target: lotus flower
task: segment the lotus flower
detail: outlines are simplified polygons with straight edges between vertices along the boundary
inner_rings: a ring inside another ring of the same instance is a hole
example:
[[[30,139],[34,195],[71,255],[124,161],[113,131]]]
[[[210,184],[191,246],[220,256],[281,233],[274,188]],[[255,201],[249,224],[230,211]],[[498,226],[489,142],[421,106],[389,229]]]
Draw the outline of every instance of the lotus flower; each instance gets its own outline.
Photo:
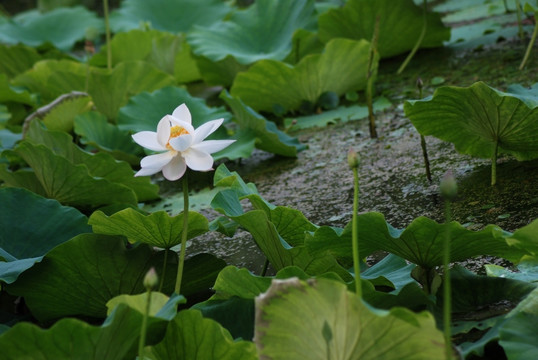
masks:
[[[222,125],[223,119],[213,120],[205,123],[196,129],[192,126],[191,115],[186,105],[182,104],[175,109],[171,115],[165,115],[159,122],[157,126],[157,132],[147,131],[138,132],[132,136],[135,142],[149,150],[158,151],[167,151],[161,153],[144,157],[141,161],[141,168],[134,176],[146,176],[155,174],[161,171],[166,179],[172,181],[180,179],[184,174],[187,167],[196,171],[207,171],[212,170],[214,160],[211,154],[221,150],[232,144],[235,140],[203,140]]]

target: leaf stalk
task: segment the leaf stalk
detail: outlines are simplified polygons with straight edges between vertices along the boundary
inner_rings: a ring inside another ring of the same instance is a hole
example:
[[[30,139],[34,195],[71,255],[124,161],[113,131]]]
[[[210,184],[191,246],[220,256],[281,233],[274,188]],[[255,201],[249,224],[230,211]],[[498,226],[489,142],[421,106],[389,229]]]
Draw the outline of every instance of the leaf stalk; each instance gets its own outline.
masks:
[[[181,286],[185,255],[186,251],[186,247],[188,228],[188,216],[189,202],[188,185],[187,174],[185,173],[183,180],[183,191],[184,205],[183,218],[184,222],[182,231],[181,246],[179,258],[177,274],[175,288],[175,293],[179,295],[181,290]]]

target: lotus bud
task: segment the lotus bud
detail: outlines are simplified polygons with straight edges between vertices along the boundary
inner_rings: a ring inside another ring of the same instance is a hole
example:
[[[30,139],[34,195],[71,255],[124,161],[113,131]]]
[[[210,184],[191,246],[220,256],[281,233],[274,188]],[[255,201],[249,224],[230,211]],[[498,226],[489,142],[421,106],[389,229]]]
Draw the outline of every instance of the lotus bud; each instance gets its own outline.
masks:
[[[441,194],[444,198],[448,200],[452,200],[456,197],[457,193],[457,185],[456,180],[452,172],[450,170],[445,173],[440,183],[440,190]]]
[[[423,83],[422,79],[419,77],[418,76],[416,83],[417,88],[420,90],[422,90],[424,84]]]
[[[154,268],[152,267],[151,267],[144,277],[143,284],[144,286],[148,291],[154,288],[158,285],[158,277],[156,272]]]
[[[348,152],[348,158],[347,158],[349,166],[352,169],[357,169],[359,166],[360,162],[360,158],[357,152],[351,148],[350,148]]]

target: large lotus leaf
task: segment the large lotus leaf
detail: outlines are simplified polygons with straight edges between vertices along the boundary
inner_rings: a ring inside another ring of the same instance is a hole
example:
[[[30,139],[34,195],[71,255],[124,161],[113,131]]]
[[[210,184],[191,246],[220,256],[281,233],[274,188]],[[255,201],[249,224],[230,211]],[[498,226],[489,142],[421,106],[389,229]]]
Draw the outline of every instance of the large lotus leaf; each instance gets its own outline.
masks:
[[[276,154],[286,156],[296,156],[298,151],[303,150],[306,146],[299,143],[297,139],[290,136],[279,130],[274,122],[266,120],[264,117],[257,113],[247,106],[239,99],[231,96],[225,89],[220,96],[231,109],[234,114],[234,119],[239,125],[241,130],[243,130],[242,134],[238,137],[238,141],[244,139],[255,140],[256,147],[262,150]]]
[[[61,95],[74,91],[85,91],[86,87],[87,71],[87,65],[79,62],[68,60],[43,60],[34,64],[32,68],[25,72],[17,76],[13,80],[13,84],[27,88],[33,93],[38,93],[43,104],[49,103]]]
[[[322,93],[330,91],[340,95],[350,91],[363,90],[366,86],[366,80],[369,55],[370,43],[365,40],[356,41],[347,39],[334,39],[327,44],[324,53],[306,56],[294,67],[275,60],[262,60],[253,65],[248,71],[238,74],[231,89],[231,95],[240,98],[249,106],[258,111],[273,111],[278,107],[288,111],[298,109],[304,100],[314,104]]]
[[[461,266],[455,265],[451,271],[452,293],[452,311],[457,312],[464,313],[476,311],[476,309],[486,309],[502,302],[518,303],[530,294],[537,286],[533,284],[522,281],[506,278],[477,275]],[[439,290],[438,297],[438,310],[441,311],[443,302],[443,295]],[[495,310],[491,315],[496,315]]]
[[[46,13],[41,13],[36,10],[29,11],[16,16],[10,21],[0,25],[0,40],[5,43],[14,44],[21,43],[35,47],[43,44],[49,42],[58,48],[65,51],[69,51],[77,41],[85,39],[86,31],[90,29],[100,31],[102,30],[103,26],[102,20],[97,17],[94,13],[81,6],[69,8],[59,8]]]
[[[534,256],[538,256],[538,218],[529,224],[517,230],[512,234],[506,237],[506,241],[511,245],[517,248],[528,252]]]
[[[538,259],[534,258],[527,259],[525,257],[517,266],[517,271],[512,271],[507,268],[493,264],[489,264],[485,265],[486,272],[488,276],[500,277],[519,280],[529,282],[538,283]]]
[[[91,95],[98,110],[104,114],[110,119],[116,119],[119,109],[126,104],[129,98],[143,91],[153,91],[167,86],[171,86],[175,84],[174,76],[164,73],[155,66],[149,63],[141,61],[130,61],[119,64],[110,71],[103,69],[95,69],[91,74],[89,83],[88,92]]]
[[[124,235],[132,243],[139,242],[163,248],[170,248],[181,243],[184,217],[182,213],[176,216],[171,216],[165,211],[158,211],[146,216],[131,208],[127,208],[108,217],[101,211],[94,212],[90,218],[89,223],[92,227],[94,232],[103,234],[114,235]],[[187,238],[193,238],[208,231],[208,220],[202,215],[193,211],[189,211],[188,222],[189,220]]]
[[[19,276],[18,281],[5,287],[10,293],[23,296],[33,315],[42,322],[61,317],[78,315],[102,318],[106,316],[106,304],[110,299],[123,294],[136,294],[144,292],[143,279],[148,270],[153,267],[159,271],[162,267],[164,252],[155,253],[149,245],[141,244],[127,250],[123,238],[94,234],[81,234],[51,250],[42,261]],[[187,260],[185,264],[183,294],[187,297],[211,286],[220,270],[226,265],[221,261],[208,254],[201,254]],[[163,287],[163,291],[170,294],[173,290],[176,275],[174,271],[166,271]],[[168,257],[167,268],[177,268],[177,257]]]
[[[97,112],[87,112],[76,117],[74,121],[74,132],[80,136],[81,143],[94,147],[110,154],[116,159],[125,161],[132,165],[138,165],[140,156],[142,153],[142,148],[133,141],[129,133],[120,129],[116,126],[108,122],[105,116]]]
[[[413,3],[413,0],[402,0],[398,1],[388,0],[350,0],[342,8],[330,10],[319,16],[318,21],[320,38],[324,41],[328,41],[333,38],[347,38],[372,40],[376,21],[379,17],[379,31],[377,47],[378,51],[383,58],[394,56],[411,50],[415,45],[422,31],[423,23],[423,9]],[[443,25],[440,14],[428,12],[426,17],[427,21],[426,32],[420,46],[426,48],[443,46],[443,41],[448,41],[450,37],[450,29]]]
[[[34,106],[36,101],[34,97],[27,91],[23,89],[18,89],[12,86],[9,81],[6,74],[0,74],[0,102],[4,103],[11,102],[15,102],[24,104]]]
[[[366,256],[377,250],[384,250],[404,258],[424,268],[432,268],[442,264],[443,252],[443,241],[447,230],[450,236],[451,246],[450,262],[461,261],[479,255],[490,255],[502,257],[512,261],[519,261],[526,252],[509,246],[506,242],[504,237],[506,233],[496,226],[490,224],[480,231],[468,230],[458,223],[440,224],[426,217],[419,217],[414,220],[403,230],[395,229],[386,222],[383,215],[379,213],[371,212],[359,216],[359,243],[361,256]],[[348,239],[350,248],[352,243]]]
[[[111,14],[111,27],[114,32],[126,31],[140,27],[141,23],[145,23],[155,29],[166,31],[174,33],[181,32],[186,32],[191,29],[193,25],[209,25],[224,18],[231,10],[227,4],[219,0],[154,0],[150,1],[142,0],[126,0],[121,3],[121,8]]]
[[[70,132],[73,130],[74,120],[76,116],[88,112],[93,106],[90,96],[78,96],[71,99],[66,99],[50,110],[42,119],[43,122],[48,129],[53,130],[57,130],[66,132]]]
[[[143,319],[142,313],[122,303],[112,312],[101,326],[94,326],[77,319],[62,319],[46,330],[28,322],[21,322],[15,325],[11,330],[0,336],[0,344],[3,350],[2,358],[8,360],[36,358],[45,359],[67,360],[72,359],[119,360],[136,357],[137,346]],[[148,318],[148,332],[147,343],[155,343],[163,337],[166,321],[157,314]],[[177,304],[182,297],[171,298],[169,302],[177,308]]]
[[[21,273],[40,261],[45,254],[58,245],[81,233],[91,232],[91,228],[87,224],[88,219],[76,209],[62,205],[55,200],[45,199],[24,189],[12,188],[0,189],[0,241],[0,256],[3,260],[0,264],[0,280],[8,284],[14,282]]]
[[[317,275],[333,271],[347,281],[352,279],[350,273],[339,265],[333,256],[325,253],[312,256],[303,244],[306,232],[314,231],[316,226],[308,221],[300,211],[285,207],[278,207],[270,209],[259,195],[252,194],[247,196],[257,209],[244,213],[239,198],[238,192],[231,189],[225,189],[216,194],[211,204],[214,208],[223,213],[251,233],[256,243],[277,271],[288,266],[297,266],[310,275]]]
[[[210,319],[203,318],[200,311],[190,309],[179,312],[174,319],[168,324],[165,337],[161,343],[152,347],[150,358],[156,360],[175,359],[196,360],[194,359],[245,360],[253,360],[257,359],[256,348],[252,342],[240,340],[235,342],[229,332],[215,321]]]
[[[383,214],[374,212],[358,215],[359,227],[358,231],[360,256],[365,257],[377,250],[383,250],[399,256],[425,268],[432,268],[442,264],[443,242],[446,231],[448,231],[451,241],[451,262],[464,260],[479,255],[490,255],[502,257],[516,262],[529,252],[508,245],[505,239],[508,233],[493,225],[489,225],[480,231],[468,230],[458,223],[440,224],[426,217],[419,217],[415,219],[404,229],[396,229],[386,222]],[[312,253],[328,250],[335,257],[349,258],[352,251],[350,227],[339,231],[324,227],[316,231],[313,238],[308,240],[307,246]]]
[[[34,48],[20,44],[16,45],[12,45],[0,44],[0,73],[5,74],[9,79],[24,72],[32,67],[34,63],[35,63],[43,58]]]
[[[226,111],[224,107],[214,108],[209,108],[203,100],[198,98],[192,97],[185,89],[176,87],[166,87],[150,93],[148,92],[143,92],[133,97],[129,100],[128,104],[121,108],[117,122],[120,129],[134,132],[145,131],[156,131],[157,124],[162,117],[167,114],[171,114],[176,107],[183,103],[185,103],[191,113],[193,126],[196,128],[208,121],[220,118],[229,119],[232,115]]]
[[[443,336],[436,328],[434,318],[428,311],[416,314],[404,308],[394,308],[389,311],[376,310],[365,305],[359,297],[348,291],[345,285],[331,280],[321,279],[304,282],[295,278],[282,281],[274,281],[268,291],[256,298],[256,321],[255,340],[260,356],[266,359],[284,359],[288,360],[301,359],[414,359],[444,359]]]
[[[138,201],[141,202],[158,198],[158,186],[151,183],[149,178],[145,177],[135,177],[132,169],[127,163],[120,161],[116,161],[111,155],[103,153],[91,154],[84,151],[74,144],[70,136],[63,132],[46,130],[37,122],[33,121],[30,125],[27,135],[27,140],[36,144],[42,144],[52,150],[55,154],[64,158],[72,164],[77,166],[82,164],[86,166],[87,172],[92,176],[98,179],[103,178],[111,182],[127,186],[135,192]]]
[[[142,60],[150,63],[167,73],[175,76],[181,82],[186,82],[199,79],[200,77],[195,61],[190,53],[190,47],[182,36],[165,32],[154,30],[145,31],[139,30],[132,30],[128,32],[116,34],[112,39],[110,45],[111,59],[113,67],[122,62],[137,60]],[[92,57],[90,61],[90,65],[105,67],[107,64],[107,56],[106,47],[102,47],[101,51]]]
[[[536,335],[538,332],[538,315],[524,312],[521,312],[509,318],[503,325],[499,331],[500,340],[499,343],[503,348],[508,358],[512,360],[524,360],[533,359],[538,353],[538,347],[536,341]]]
[[[187,38],[195,54],[204,56],[216,62],[222,60],[229,55],[233,56],[240,64],[250,64],[262,59],[282,60],[291,52],[293,32],[297,29],[308,26],[311,21],[314,10],[314,0],[286,0],[282,1],[268,0],[258,0],[246,10],[238,11],[231,16],[230,20],[218,22],[208,27],[196,27],[189,33]]]
[[[510,153],[520,160],[528,160],[538,157],[538,98],[530,98],[525,95],[513,94],[501,92],[479,81],[468,87],[441,87],[436,90],[432,98],[414,101],[407,101],[404,106],[405,113],[420,133],[424,135],[432,135],[446,141],[454,143],[456,150],[462,153],[490,159],[497,153]]]
[[[227,87],[231,86],[237,74],[247,70],[250,66],[240,64],[235,58],[229,55],[221,61],[215,62],[205,57],[193,55],[196,61],[196,65],[204,82],[210,85],[223,86]]]
[[[65,158],[57,155],[44,145],[36,144],[27,141],[23,141],[13,151],[19,156],[34,170],[33,174],[41,186],[46,197],[55,199],[63,204],[84,207],[95,207],[108,204],[121,203],[136,205],[137,201],[136,195],[133,190],[123,185],[112,182],[106,179],[94,177],[89,173],[87,166],[80,164],[76,165],[70,162]],[[0,175],[8,186],[24,186],[29,179],[22,177],[24,173],[18,171],[14,173],[4,172]]]

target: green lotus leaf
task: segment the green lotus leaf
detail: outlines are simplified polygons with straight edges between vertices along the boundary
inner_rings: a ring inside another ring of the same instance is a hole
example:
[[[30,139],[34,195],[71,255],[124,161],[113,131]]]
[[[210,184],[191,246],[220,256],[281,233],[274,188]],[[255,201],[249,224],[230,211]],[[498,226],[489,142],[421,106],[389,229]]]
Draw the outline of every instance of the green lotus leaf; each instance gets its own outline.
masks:
[[[13,148],[16,142],[22,139],[22,133],[14,133],[7,129],[1,129],[0,132],[0,152],[5,149],[9,149]],[[0,104],[0,119],[2,116],[2,107]],[[1,124],[1,119],[0,122]]]
[[[183,213],[172,217],[165,211],[158,211],[146,216],[131,208],[127,208],[110,216],[105,215],[102,211],[94,212],[90,218],[89,223],[92,227],[94,232],[109,235],[124,235],[132,243],[138,242],[163,248],[170,248],[181,243],[183,228]],[[208,220],[202,215],[193,211],[189,211],[189,219],[187,239],[195,237],[208,231]]]
[[[278,129],[275,123],[267,120],[262,116],[254,111],[243,103],[240,99],[233,97],[224,89],[220,96],[232,110],[235,120],[239,125],[241,129],[237,137],[239,142],[240,139],[255,139],[255,146],[262,150],[276,154],[286,156],[296,156],[298,151],[305,149],[305,145],[299,143],[297,139],[291,137]]]
[[[196,62],[196,65],[204,82],[210,85],[230,87],[238,73],[245,71],[249,68],[249,66],[240,64],[235,58],[230,55],[222,60],[215,62],[205,57],[193,55]]]
[[[201,359],[244,360],[253,360],[257,359],[256,348],[252,342],[240,340],[235,342],[229,332],[213,320],[203,318],[200,311],[190,309],[179,312],[174,319],[168,325],[165,336],[162,342],[156,345],[151,348],[151,358],[156,360],[163,359],[181,359],[190,360]],[[178,347],[178,342],[183,345]]]
[[[304,100],[315,104],[322,93],[330,91],[342,96],[345,92],[361,90],[365,88],[370,45],[366,40],[357,41],[346,39],[335,39],[327,43],[324,53],[305,56],[295,67],[275,60],[262,60],[254,64],[248,71],[238,74],[231,89],[231,95],[242,99],[246,104],[255,110],[273,112],[277,106],[285,111],[298,110]]]
[[[145,131],[156,131],[157,124],[162,117],[167,114],[171,114],[174,109],[181,104],[185,103],[191,113],[193,126],[196,128],[208,121],[220,118],[231,119],[231,114],[226,111],[224,107],[214,108],[209,108],[203,100],[198,98],[192,97],[185,89],[176,87],[166,87],[150,93],[148,92],[143,92],[133,97],[129,100],[128,104],[122,107],[119,113],[117,122],[120,129],[134,132]]]
[[[12,78],[17,75],[22,73],[29,69],[38,61],[42,59],[42,56],[33,48],[22,44],[12,45],[0,44],[0,73],[5,74],[8,78]]]
[[[480,231],[468,230],[458,223],[440,224],[426,217],[419,217],[414,220],[403,230],[395,229],[386,222],[383,215],[379,213],[371,212],[359,216],[359,243],[361,256],[366,256],[377,250],[384,250],[399,256],[429,270],[442,264],[443,238],[448,230],[451,241],[450,262],[461,261],[479,255],[490,255],[502,257],[515,262],[519,261],[527,252],[517,249],[508,245],[504,237],[506,233],[496,226],[490,224]],[[351,249],[351,243],[349,239],[349,245]]]
[[[524,312],[521,312],[509,318],[503,325],[499,331],[499,343],[503,348],[507,358],[515,360],[523,360],[532,359],[538,352],[538,347],[536,343],[536,335],[538,332],[538,315]]]
[[[528,252],[534,256],[538,256],[538,218],[529,224],[521,228],[516,230],[513,234],[509,234],[506,238],[506,240],[510,245],[522,250]]]
[[[111,41],[110,46],[112,66],[115,66],[122,62],[137,60],[145,61],[154,65],[162,71],[175,76],[179,82],[187,82],[200,79],[200,75],[196,66],[196,62],[190,53],[190,45],[186,42],[182,36],[165,32],[154,30],[145,31],[139,30],[132,30],[128,32],[116,34]],[[102,47],[101,51],[94,55],[90,60],[90,64],[94,66],[107,67],[107,56],[106,47]]]
[[[64,51],[69,51],[77,41],[85,39],[87,29],[94,29],[102,32],[103,26],[102,20],[97,17],[95,13],[91,12],[82,6],[68,8],[60,8],[44,13],[34,10],[19,14],[13,17],[11,21],[0,24],[0,41],[10,44],[22,43],[31,46],[36,47],[48,42],[60,49]]]
[[[318,275],[333,271],[345,280],[351,280],[351,276],[347,270],[340,266],[332,255],[323,253],[312,256],[303,244],[306,232],[315,230],[316,226],[308,221],[301,212],[287,207],[269,207],[265,201],[259,195],[253,194],[242,196],[239,191],[232,189],[224,189],[215,195],[211,205],[218,211],[224,214],[250,232],[258,246],[266,256],[270,263],[277,271],[288,266],[297,266],[310,275]],[[248,197],[255,209],[247,212],[243,211],[240,201],[241,197]]]
[[[112,182],[106,179],[94,177],[90,174],[87,167],[83,164],[74,164],[65,158],[57,155],[44,145],[23,141],[14,150],[33,170],[34,177],[41,186],[42,191],[37,192],[46,197],[54,199],[63,204],[82,207],[96,207],[109,204],[120,203],[137,205],[137,197],[133,190],[123,185]],[[0,177],[10,186],[25,186],[27,181],[32,182],[24,171],[18,171],[13,173],[5,171],[0,172]],[[34,190],[36,185],[29,185],[29,189]]]
[[[188,31],[195,25],[209,25],[224,18],[232,9],[226,4],[219,0],[180,0],[176,1],[162,0],[144,1],[146,0],[126,0],[121,3],[121,7],[116,11],[111,13],[111,27],[114,32],[119,32],[139,28],[142,22],[155,29],[175,33]]]
[[[522,281],[538,283],[538,259],[525,259],[517,265],[517,271],[512,271],[508,269],[498,265],[490,264],[485,265],[486,272],[488,276],[500,277],[505,278],[520,280]]]
[[[379,18],[379,33],[377,49],[382,58],[394,56],[411,50],[421,34],[423,25],[423,9],[414,4],[413,0],[404,0],[396,2],[389,0],[350,0],[342,8],[332,9],[320,15],[318,21],[320,39],[325,42],[335,38],[365,39],[370,41],[373,36],[376,18]],[[443,46],[443,41],[448,41],[450,37],[450,28],[443,26],[440,14],[428,12],[427,18],[426,32],[420,46],[424,48],[430,48]]]
[[[175,294],[169,297],[162,293],[153,291],[150,296],[150,306],[148,310],[148,315],[151,317],[155,317],[167,320],[172,320],[177,313],[177,304],[182,304],[186,303],[185,297]],[[144,314],[146,310],[148,299],[148,293],[141,293],[143,294],[131,295],[119,295],[108,301],[106,305],[108,310],[107,314],[109,317],[120,304],[126,305],[142,314]]]
[[[142,280],[151,266],[160,271],[163,265],[164,251],[155,253],[149,245],[141,244],[127,250],[123,237],[94,234],[81,234],[56,247],[47,254],[42,261],[20,275],[16,282],[5,286],[9,293],[24,297],[32,315],[41,321],[46,321],[67,316],[86,316],[98,318],[105,318],[107,311],[106,303],[111,299],[121,294],[137,294],[145,292]],[[222,261],[208,254],[200,254],[188,259],[185,263],[182,292],[187,297],[208,289],[213,283],[218,273],[225,265]],[[167,271],[163,285],[163,291],[170,294],[173,290],[176,276],[174,271]],[[167,268],[177,268],[177,257],[168,257]]]
[[[92,231],[87,223],[88,219],[76,209],[62,205],[55,200],[45,199],[24,189],[14,188],[2,188],[0,192],[0,243],[0,256],[5,260],[0,262],[0,280],[8,284],[14,282],[21,273],[31,267],[53,248],[79,234]]]
[[[49,148],[57,155],[66,159],[75,166],[81,165],[85,165],[87,172],[93,177],[99,179],[103,178],[111,182],[127,186],[135,192],[138,201],[141,202],[158,198],[158,186],[151,183],[149,178],[139,177],[135,177],[132,169],[127,163],[115,160],[111,155],[103,153],[91,154],[82,150],[72,142],[71,137],[67,134],[62,132],[46,130],[37,122],[33,121],[30,125],[27,135],[27,140],[36,144],[42,144]],[[97,187],[94,191],[98,191]],[[51,171],[43,168],[46,171]]]
[[[116,126],[108,122],[105,116],[97,112],[87,112],[76,117],[74,121],[74,132],[81,137],[80,142],[98,149],[111,155],[116,159],[125,161],[132,165],[138,165],[140,156],[143,149],[134,142],[128,132],[121,130]]]
[[[518,303],[527,297],[537,286],[534,284],[513,279],[498,277],[490,277],[481,275],[477,275],[461,266],[455,265],[451,271],[452,295],[452,311],[456,313],[465,313],[475,311],[477,308],[486,309],[502,302]],[[441,311],[444,297],[439,290],[438,297],[438,310]],[[496,315],[495,309],[491,315]]]
[[[31,95],[28,91],[22,89],[18,89],[12,86],[9,81],[6,74],[0,74],[0,102],[5,103],[10,102],[14,102],[34,106],[36,102],[35,97]]]
[[[309,26],[314,14],[314,0],[283,1],[265,0],[259,0],[245,10],[240,10],[232,14],[229,20],[219,22],[207,27],[196,26],[188,35],[187,39],[196,55],[204,56],[215,62],[225,59],[229,55],[233,57],[242,65],[250,64],[262,59],[283,60],[290,52],[292,47],[291,40],[295,30],[301,28]]]
[[[436,327],[433,316],[429,312],[414,313],[404,308],[394,308],[389,311],[376,310],[366,305],[353,293],[349,293],[345,284],[322,278],[305,282],[294,278],[283,281],[274,281],[268,291],[256,298],[256,313],[255,342],[260,356],[269,359],[284,359],[288,360],[301,359],[418,359],[444,359],[442,334]]]
[[[88,112],[93,106],[92,99],[88,96],[80,96],[71,99],[67,99],[51,109],[42,119],[47,128],[51,130],[57,130],[67,132],[72,132],[75,117],[81,114]]]
[[[528,96],[501,92],[479,81],[468,87],[441,87],[436,89],[433,96],[424,100],[408,101],[404,104],[405,112],[413,124],[422,135],[432,135],[444,141],[452,142],[458,152],[479,157],[492,159],[492,186],[496,180],[496,161],[498,153],[507,153],[513,155],[519,160],[530,160],[538,157],[538,98],[532,98]]]
[[[175,84],[175,80],[173,76],[163,72],[153,65],[149,63],[141,61],[130,61],[119,64],[110,71],[103,69],[95,69],[90,76],[88,92],[91,95],[98,110],[110,119],[116,119],[120,108],[126,104],[129,98],[143,91],[152,91]]]
[[[72,359],[119,360],[136,357],[137,348],[143,316],[141,312],[126,305],[122,304],[116,307],[101,326],[93,326],[81,320],[69,318],[60,320],[50,328],[45,330],[28,322],[20,322],[0,337],[0,341],[3,351],[3,358],[7,360],[29,358],[36,358],[64,360]],[[156,317],[152,316],[148,317],[148,332],[147,343],[152,344],[157,342],[163,337],[166,321],[160,318]],[[177,309],[177,303],[183,299],[180,297],[169,300]]]
[[[17,76],[13,80],[13,84],[19,86],[27,88],[30,92],[39,94],[42,104],[51,102],[61,95],[75,91],[85,91],[86,87],[87,71],[87,65],[71,60],[43,60],[34,64],[32,68]]]

